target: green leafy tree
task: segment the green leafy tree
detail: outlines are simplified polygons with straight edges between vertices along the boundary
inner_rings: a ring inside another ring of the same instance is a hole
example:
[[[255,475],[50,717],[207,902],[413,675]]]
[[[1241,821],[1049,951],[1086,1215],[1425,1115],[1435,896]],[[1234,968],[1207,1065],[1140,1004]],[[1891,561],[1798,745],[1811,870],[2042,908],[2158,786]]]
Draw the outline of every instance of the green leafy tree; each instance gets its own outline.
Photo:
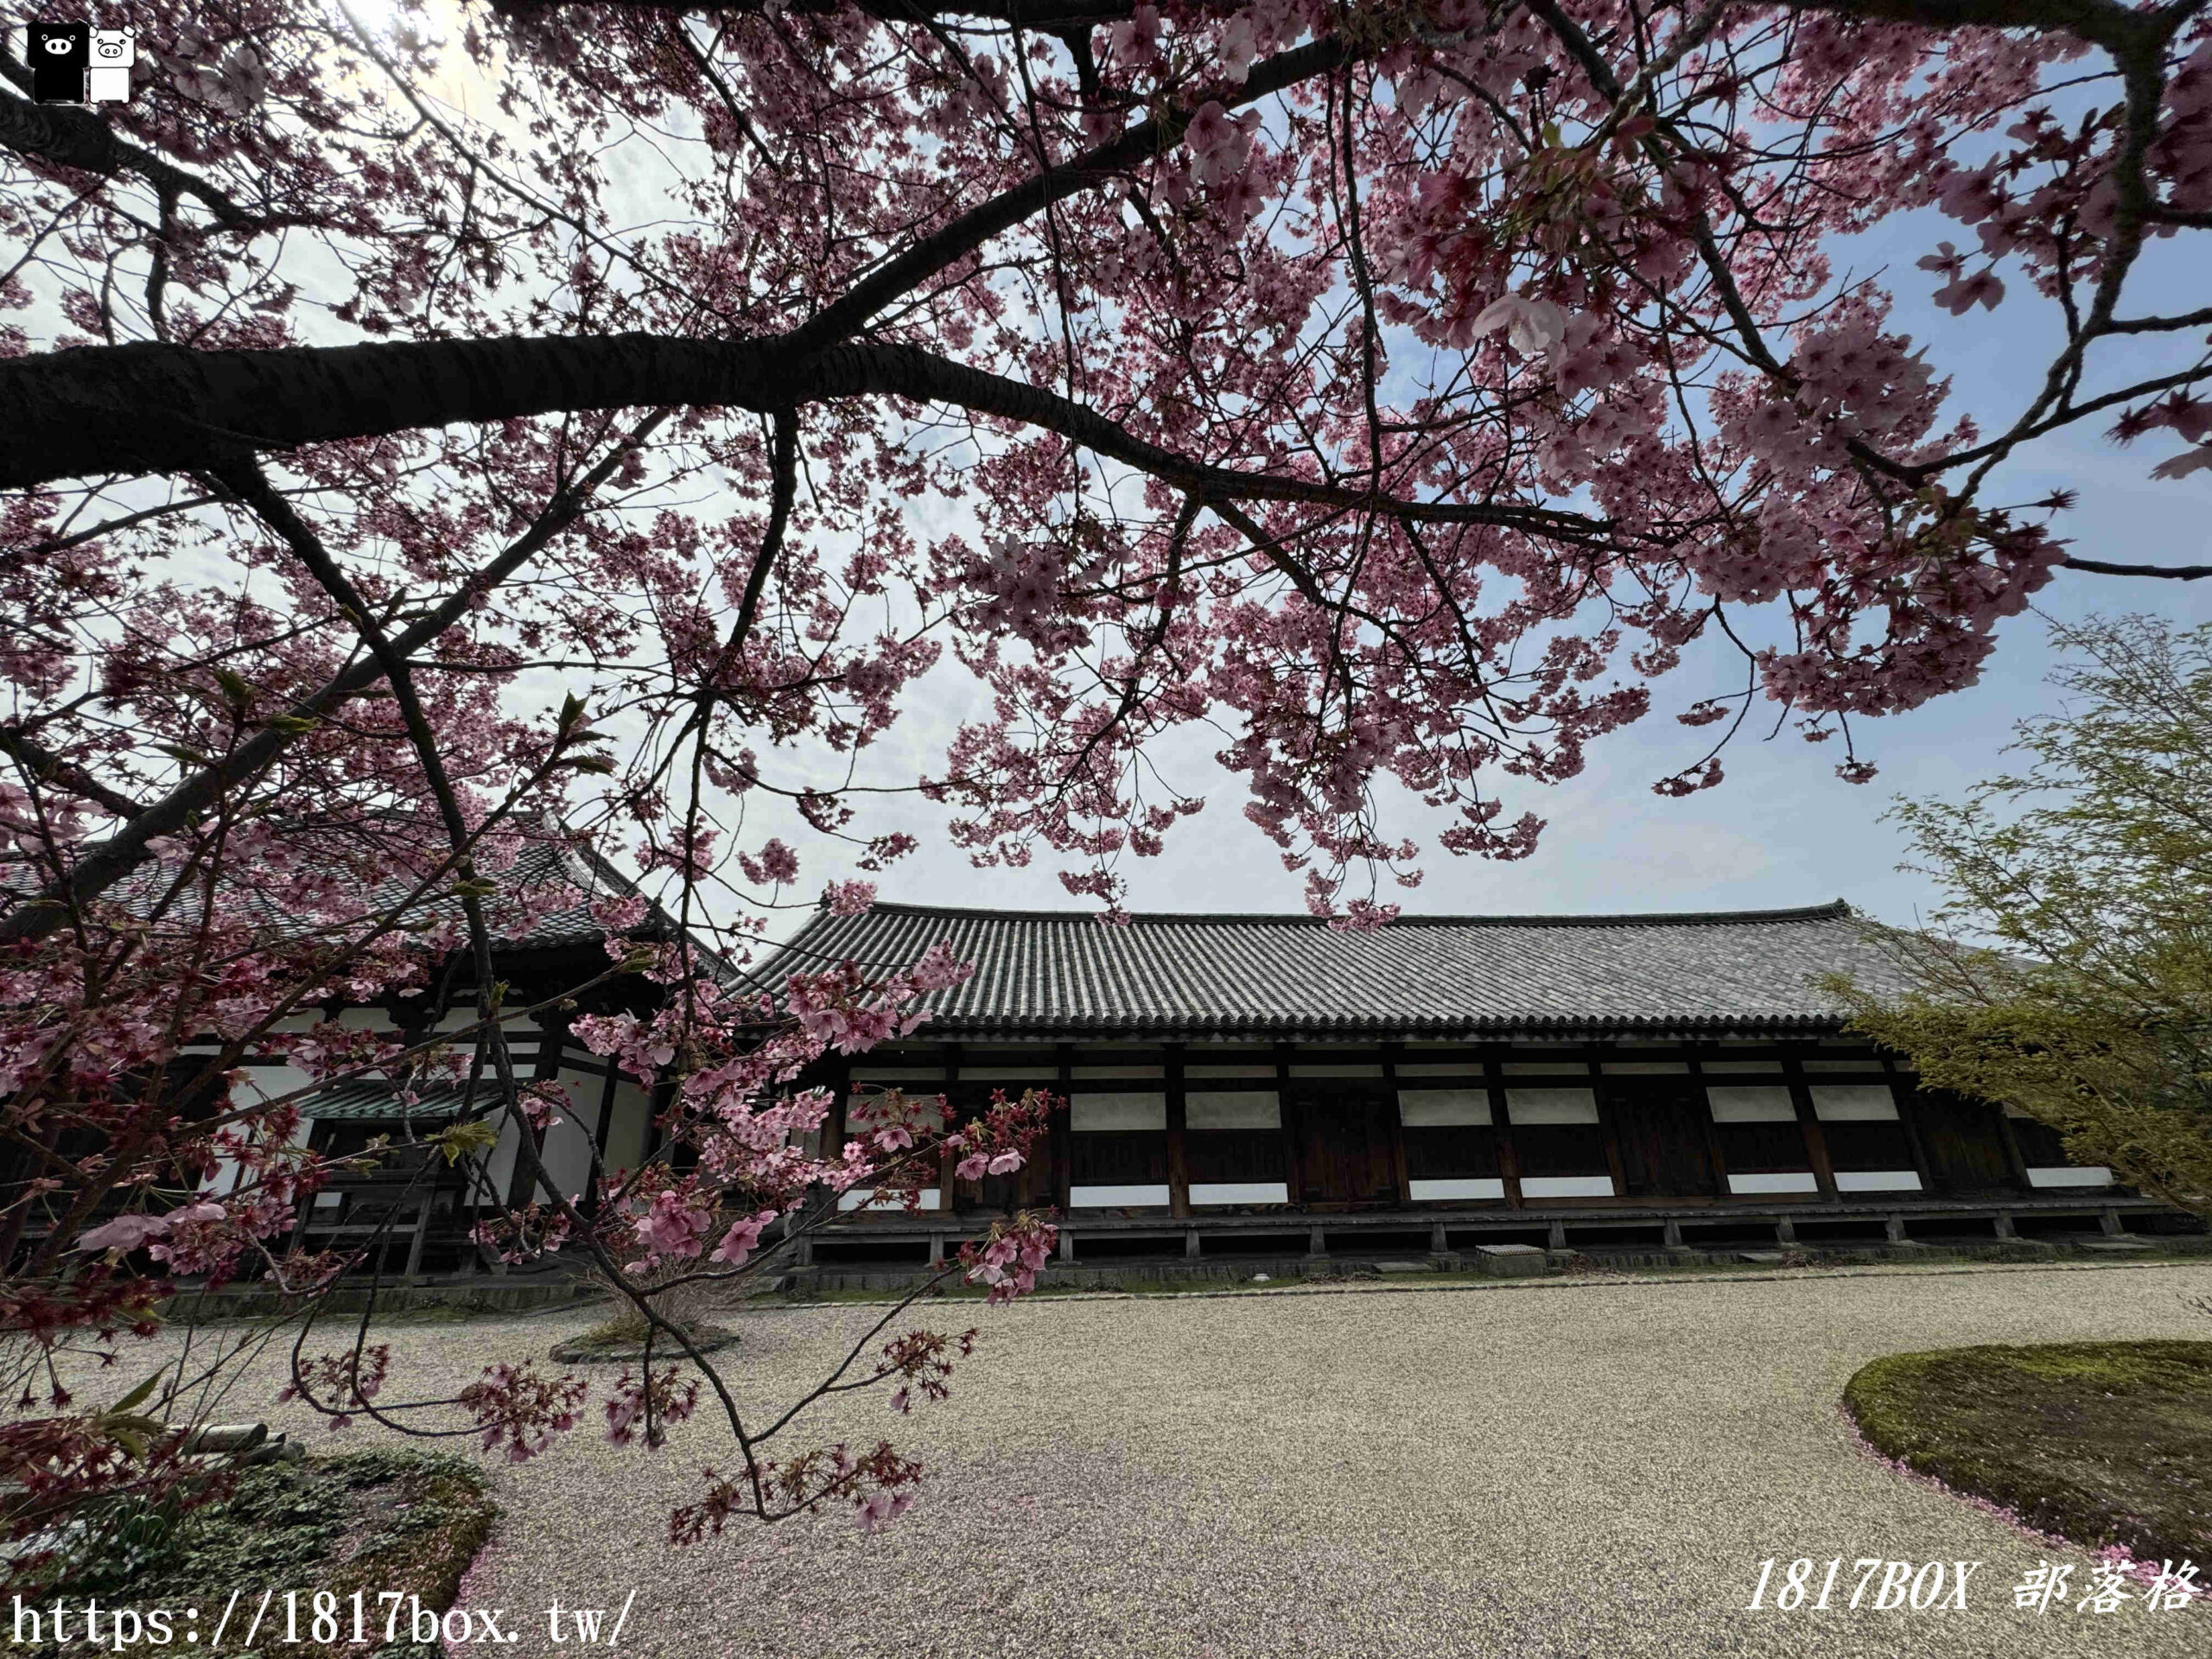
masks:
[[[2129,1185],[2201,1214],[2212,1213],[2212,625],[2178,632],[2157,619],[2135,617],[2054,628],[2069,658],[2052,680],[2069,695],[2059,713],[2021,721],[2005,753],[2024,757],[2024,768],[1976,785],[1960,802],[1900,800],[1891,818],[1904,824],[1916,856],[1902,868],[1934,876],[1948,893],[1925,931],[1875,926],[1876,940],[1905,972],[1908,993],[1882,996],[1839,976],[1824,982],[1852,1004],[1856,1027],[1913,1059],[1928,1084],[2015,1105],[2061,1132],[2069,1157],[2109,1166]]]

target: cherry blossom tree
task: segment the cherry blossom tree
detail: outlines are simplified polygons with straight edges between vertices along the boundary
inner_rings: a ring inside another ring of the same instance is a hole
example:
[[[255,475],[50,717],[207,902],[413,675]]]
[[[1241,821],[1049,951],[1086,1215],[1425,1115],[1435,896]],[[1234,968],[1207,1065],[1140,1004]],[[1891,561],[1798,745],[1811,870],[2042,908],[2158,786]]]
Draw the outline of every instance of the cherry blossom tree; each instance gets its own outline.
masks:
[[[1374,926],[1421,855],[1377,810],[1386,779],[1451,816],[1450,853],[1523,858],[1543,827],[1503,790],[1574,776],[1592,741],[1646,715],[1688,651],[1738,655],[1743,689],[1669,710],[1721,741],[1654,785],[1680,794],[1719,784],[1726,736],[1765,702],[1868,778],[1851,725],[1972,683],[1997,628],[2062,571],[2201,578],[2212,566],[2121,566],[2066,552],[2065,494],[2004,501],[2005,464],[2080,423],[2162,446],[2149,470],[2183,489],[2212,467],[2211,308],[2158,309],[2144,275],[2212,225],[2212,9],[2202,0],[1810,0],[1773,5],[1577,0],[133,0],[94,10],[138,41],[128,105],[37,105],[19,59],[0,60],[0,596],[7,890],[0,900],[0,1123],[20,1172],[7,1193],[5,1328],[32,1351],[146,1325],[176,1274],[261,1271],[309,1293],[344,1263],[283,1252],[294,1205],[330,1173],[289,1145],[297,1102],[234,1108],[226,1089],[242,1056],[277,1048],[319,1080],[480,1067],[496,1113],[557,1110],[514,1073],[490,950],[503,929],[572,898],[512,880],[522,825],[557,818],[639,869],[676,926],[644,939],[637,906],[603,906],[610,971],[650,976],[660,1010],[579,1027],[636,1075],[670,1082],[664,1145],[693,1155],[606,1176],[594,1215],[542,1179],[486,1231],[502,1254],[587,1253],[652,1306],[642,1269],[755,1272],[814,1192],[912,1186],[947,1131],[899,1097],[866,1140],[805,1154],[827,1103],[791,1086],[811,1059],[909,1030],[917,1000],[961,971],[941,954],[890,980],[828,963],[765,990],[730,974],[836,842],[861,872],[826,895],[849,909],[914,841],[877,797],[918,790],[982,866],[1053,857],[1069,889],[1119,914],[1124,857],[1155,856],[1201,803],[1146,763],[1147,744],[1204,721],[1317,912]],[[909,1497],[917,1470],[888,1446],[769,1459],[707,1358],[684,1351],[693,1383],[649,1367],[603,1404],[618,1440],[715,1403],[742,1456],[673,1526],[679,1537],[839,1499],[878,1525]],[[295,1388],[328,1412],[448,1427],[527,1457],[580,1420],[578,1385],[516,1363],[454,1400],[397,1406],[367,1335],[328,1355],[296,1347]],[[1878,231],[1925,250],[1899,277],[1972,329],[2047,329],[2047,366],[2018,407],[1968,414],[1848,249]],[[99,1421],[60,1402],[6,1442],[63,1497],[132,1476]],[[883,776],[884,739],[933,669],[970,677],[978,710],[919,775]],[[460,984],[475,1024],[404,1051],[296,1015],[402,993],[448,1001]],[[1008,1292],[1033,1281],[1051,1223],[1025,1215],[969,1249],[963,1270]],[[1036,1130],[1033,1098],[951,1130],[962,1163],[1003,1170]],[[871,1378],[931,1396],[957,1344],[923,1332],[884,1347]],[[200,1183],[226,1159],[242,1179],[217,1199]]]

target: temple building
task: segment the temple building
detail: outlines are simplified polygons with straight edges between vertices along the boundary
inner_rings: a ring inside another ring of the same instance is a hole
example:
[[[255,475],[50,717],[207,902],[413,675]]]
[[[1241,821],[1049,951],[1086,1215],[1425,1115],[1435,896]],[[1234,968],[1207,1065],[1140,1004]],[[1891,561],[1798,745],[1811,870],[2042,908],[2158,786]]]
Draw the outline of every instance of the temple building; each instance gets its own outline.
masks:
[[[847,960],[887,974],[944,941],[974,976],[925,1000],[931,1017],[909,1038],[857,1057],[827,1056],[796,1084],[833,1090],[829,1147],[860,1132],[866,1096],[894,1087],[967,1116],[1004,1090],[1046,1090],[1060,1103],[1025,1169],[981,1181],[957,1180],[948,1154],[915,1213],[863,1190],[843,1194],[837,1220],[797,1247],[812,1266],[923,1267],[1016,1206],[1058,1210],[1065,1259],[1458,1253],[1487,1243],[1583,1249],[1980,1238],[2189,1230],[2193,1221],[2069,1160],[2049,1127],[1984,1103],[1922,1089],[1898,1059],[1844,1033],[1840,1010],[1809,982],[1831,969],[1891,989],[1895,973],[1841,902],[1800,910],[1583,917],[1408,917],[1364,933],[1295,915],[1153,914],[1109,926],[1087,912],[1014,912],[880,904],[855,917],[820,909],[778,953],[742,973],[701,948],[712,971],[762,989]],[[489,1077],[410,1087],[371,1078],[315,1088],[274,1053],[246,1062],[246,1099],[302,1098],[301,1143],[340,1156],[380,1141],[397,1148],[302,1204],[294,1241],[313,1249],[363,1247],[385,1273],[473,1271],[483,1260],[468,1238],[477,1214],[526,1199],[513,1118],[495,1106],[496,1145],[453,1166],[416,1141],[495,1097]],[[655,1149],[668,1084],[648,1090],[585,1048],[569,1027],[579,1013],[650,1012],[661,988],[610,966],[588,899],[638,893],[633,883],[546,825],[506,877],[512,886],[573,892],[579,902],[497,944],[508,1007],[552,1006],[508,1030],[518,1071],[567,1100],[542,1152],[564,1192],[589,1195],[591,1168],[632,1169]],[[442,1013],[422,997],[304,1012],[290,1027],[330,1020],[404,1043],[474,1021],[472,986],[449,984]],[[633,937],[672,938],[676,923],[654,907]]]
[[[2183,1229],[2189,1220],[2068,1159],[2055,1131],[2012,1110],[1922,1088],[1899,1059],[1844,1033],[1841,1010],[1809,982],[1830,969],[1891,989],[1896,974],[1842,902],[1783,911],[1574,917],[1405,917],[1376,931],[1343,931],[1300,915],[1153,914],[1108,926],[1090,914],[880,905],[855,917],[818,912],[757,978],[848,961],[888,972],[945,940],[974,976],[926,1000],[932,1017],[907,1040],[819,1068],[840,1103],[826,1138],[837,1145],[858,1101],[887,1088],[945,1099],[957,1116],[1033,1086],[1064,1101],[1027,1168],[980,1183],[954,1179],[950,1157],[915,1214],[860,1191],[844,1195],[842,1220],[810,1244],[815,1263],[931,1262],[1007,1207],[1050,1205],[1064,1212],[1061,1253],[1071,1261],[1135,1255],[1427,1249],[1440,1255],[1494,1241],[1561,1247],[1866,1238],[1887,1242]]]

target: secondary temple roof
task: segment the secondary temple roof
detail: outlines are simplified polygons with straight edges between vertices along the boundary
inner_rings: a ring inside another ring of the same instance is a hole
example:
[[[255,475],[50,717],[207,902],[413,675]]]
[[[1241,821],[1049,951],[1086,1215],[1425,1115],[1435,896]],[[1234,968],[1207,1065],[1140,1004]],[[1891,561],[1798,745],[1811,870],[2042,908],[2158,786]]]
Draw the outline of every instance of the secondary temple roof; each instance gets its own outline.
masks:
[[[998,911],[880,903],[856,917],[819,911],[756,976],[766,983],[848,960],[883,971],[906,967],[940,939],[977,970],[963,985],[929,995],[926,1034],[957,1037],[1293,1035],[1356,1038],[1834,1031],[1840,1007],[1808,984],[1815,975],[1839,970],[1885,992],[1898,988],[1899,974],[1864,937],[1856,914],[1840,900],[1821,906],[1770,911],[1594,916],[1404,917],[1373,932],[1332,929],[1319,918],[1294,915],[1138,913],[1123,926],[1103,925],[1091,912]]]

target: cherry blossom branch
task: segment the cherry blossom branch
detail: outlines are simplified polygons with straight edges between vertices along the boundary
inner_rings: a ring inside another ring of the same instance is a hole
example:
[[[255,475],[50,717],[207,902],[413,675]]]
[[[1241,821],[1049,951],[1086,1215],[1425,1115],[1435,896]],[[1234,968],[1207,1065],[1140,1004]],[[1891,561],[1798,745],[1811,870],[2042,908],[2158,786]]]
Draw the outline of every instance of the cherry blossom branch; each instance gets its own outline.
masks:
[[[145,810],[140,803],[104,785],[82,766],[49,751],[13,725],[0,725],[0,751],[17,761],[31,782],[49,782],[93,802],[126,821]]]
[[[41,937],[62,925],[79,906],[108,889],[148,857],[150,842],[176,833],[227,792],[256,776],[314,722],[379,683],[384,671],[373,656],[355,662],[315,692],[293,702],[288,721],[266,726],[221,760],[190,776],[161,800],[147,806],[114,836],[84,849],[64,880],[16,901],[0,918],[0,944]],[[549,500],[528,530],[457,591],[391,639],[393,653],[403,660],[442,634],[485,594],[520,569],[583,514],[593,494],[671,413],[659,409],[648,414],[584,477]]]

